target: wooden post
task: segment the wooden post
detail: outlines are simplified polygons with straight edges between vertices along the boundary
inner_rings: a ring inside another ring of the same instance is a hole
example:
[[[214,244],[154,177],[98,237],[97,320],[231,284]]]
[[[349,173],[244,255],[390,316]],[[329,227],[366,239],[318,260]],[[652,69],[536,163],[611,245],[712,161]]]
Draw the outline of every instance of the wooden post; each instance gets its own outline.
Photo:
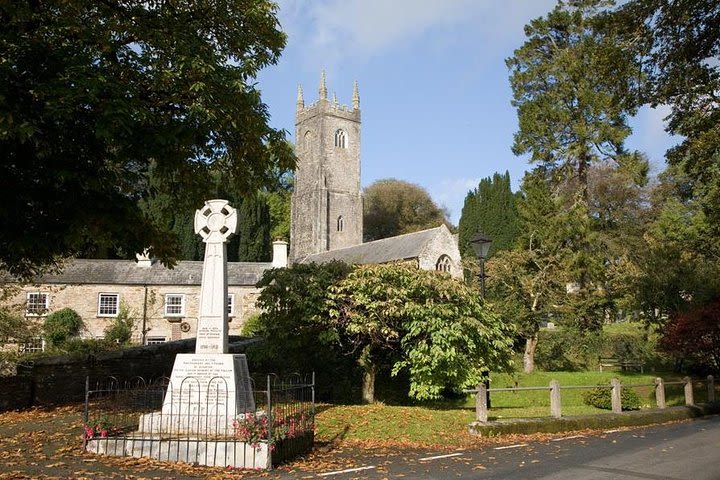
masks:
[[[550,401],[551,415],[556,418],[561,418],[561,398],[560,385],[557,380],[550,380]]]
[[[715,402],[715,395],[714,378],[712,375],[708,375],[707,380],[707,401],[710,402]]]
[[[662,378],[658,377],[655,380],[656,387],[655,392],[657,407],[661,409],[666,408],[665,389],[664,382]]]
[[[689,405],[694,405],[693,388],[692,381],[690,377],[684,377],[683,380],[685,383],[684,389],[685,393],[685,404],[691,406]]]
[[[488,418],[487,395],[487,388],[484,383],[480,383],[477,385],[476,402],[476,417],[477,421],[482,422],[487,422]]]
[[[622,413],[621,396],[621,391],[622,387],[620,382],[617,378],[613,378],[611,381],[612,390],[611,388],[611,395],[612,413]]]

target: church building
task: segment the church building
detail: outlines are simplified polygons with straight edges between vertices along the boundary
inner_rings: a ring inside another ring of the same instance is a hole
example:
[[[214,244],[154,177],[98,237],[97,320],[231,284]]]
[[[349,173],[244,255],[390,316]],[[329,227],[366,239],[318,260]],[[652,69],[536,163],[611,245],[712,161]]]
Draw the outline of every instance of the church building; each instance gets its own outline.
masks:
[[[295,132],[297,163],[291,212],[290,261],[302,263],[320,263],[336,260],[357,264],[413,261],[420,269],[447,271],[454,277],[463,278],[456,236],[444,225],[419,232],[363,243],[363,211],[360,181],[361,163],[360,157],[361,123],[360,98],[357,81],[353,87],[351,107],[339,104],[336,96],[329,100],[324,71],[320,81],[318,101],[305,106],[302,87],[298,88]]]

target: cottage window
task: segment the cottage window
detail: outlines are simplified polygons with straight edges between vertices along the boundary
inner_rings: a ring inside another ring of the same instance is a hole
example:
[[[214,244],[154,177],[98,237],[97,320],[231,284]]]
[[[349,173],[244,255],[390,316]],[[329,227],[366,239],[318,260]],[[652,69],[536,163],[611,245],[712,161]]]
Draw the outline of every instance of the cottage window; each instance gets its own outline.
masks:
[[[165,317],[181,317],[185,315],[185,295],[181,294],[167,294],[165,297]]]
[[[46,315],[49,307],[49,293],[32,292],[27,294],[26,309],[26,316],[39,316]]]
[[[162,336],[153,336],[151,337],[147,337],[146,341],[146,345],[148,345],[161,344],[166,342],[166,337]]]
[[[115,293],[100,293],[98,301],[98,317],[114,317],[118,315],[119,309],[119,294]]]
[[[234,294],[230,294],[228,295],[227,308],[227,312],[229,317],[233,317],[235,313],[235,302],[234,300],[235,296]]]

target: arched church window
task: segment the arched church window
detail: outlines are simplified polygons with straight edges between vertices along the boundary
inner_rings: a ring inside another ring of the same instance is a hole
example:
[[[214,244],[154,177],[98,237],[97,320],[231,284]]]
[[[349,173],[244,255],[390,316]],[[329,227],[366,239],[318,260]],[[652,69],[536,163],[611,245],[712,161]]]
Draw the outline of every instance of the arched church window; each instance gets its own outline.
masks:
[[[308,150],[311,146],[312,140],[312,134],[310,130],[309,130],[305,132],[303,140],[304,148]]]
[[[450,273],[451,271],[451,261],[448,255],[443,255],[441,256],[440,256],[436,264],[435,269],[438,271]]]
[[[342,232],[344,229],[344,220],[343,216],[339,216],[337,220],[337,230],[338,232]]]
[[[347,136],[345,132],[341,129],[338,129],[335,133],[335,147],[343,148],[347,148]]]

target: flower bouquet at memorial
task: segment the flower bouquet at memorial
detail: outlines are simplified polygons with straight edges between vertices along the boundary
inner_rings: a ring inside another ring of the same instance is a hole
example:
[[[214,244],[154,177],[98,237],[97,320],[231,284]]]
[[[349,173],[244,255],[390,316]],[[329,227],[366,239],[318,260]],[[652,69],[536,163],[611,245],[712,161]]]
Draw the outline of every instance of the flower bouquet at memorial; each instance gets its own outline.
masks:
[[[84,438],[87,440],[95,438],[105,438],[122,434],[125,431],[120,427],[114,425],[108,419],[102,418],[92,424],[83,424]]]

